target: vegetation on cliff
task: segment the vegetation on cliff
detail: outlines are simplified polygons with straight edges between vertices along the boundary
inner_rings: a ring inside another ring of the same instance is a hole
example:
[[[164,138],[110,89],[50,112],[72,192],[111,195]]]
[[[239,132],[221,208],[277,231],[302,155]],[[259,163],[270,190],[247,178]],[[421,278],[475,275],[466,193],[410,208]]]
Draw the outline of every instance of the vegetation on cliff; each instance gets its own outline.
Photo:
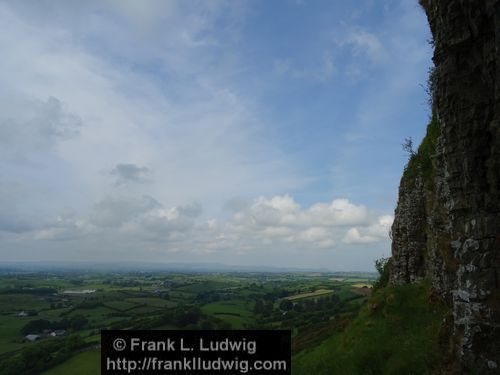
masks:
[[[427,189],[432,190],[433,186],[433,168],[432,159],[436,152],[436,145],[439,134],[439,124],[436,113],[433,113],[432,117],[427,127],[427,131],[425,136],[417,151],[411,154],[408,163],[405,168],[403,178],[410,180],[414,179],[418,176],[422,177],[423,180]]]
[[[357,318],[342,332],[331,337],[318,346],[295,357],[294,374],[331,374],[423,374],[434,373],[441,364],[445,355],[439,340],[441,325],[448,309],[441,303],[432,299],[430,282],[419,282],[419,283],[388,287],[378,290],[361,310]]]

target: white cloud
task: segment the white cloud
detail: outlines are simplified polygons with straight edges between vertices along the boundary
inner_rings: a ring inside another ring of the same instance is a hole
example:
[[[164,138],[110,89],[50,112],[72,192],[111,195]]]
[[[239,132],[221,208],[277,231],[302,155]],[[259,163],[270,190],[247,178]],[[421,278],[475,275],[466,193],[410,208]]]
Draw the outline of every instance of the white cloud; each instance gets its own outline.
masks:
[[[336,199],[329,203],[317,203],[305,210],[301,209],[300,205],[289,195],[278,196],[268,199],[264,197],[257,198],[247,209],[239,211],[234,215],[233,221],[235,225],[245,225],[259,227],[270,225],[305,226],[303,225],[322,226],[340,226],[364,223],[368,218],[368,210],[363,205],[355,205],[351,203],[346,199]]]
[[[377,217],[369,213],[366,207],[354,204],[346,199],[336,199],[328,203],[317,203],[304,210],[289,194],[270,198],[260,197],[247,206],[241,206],[228,221],[223,228],[223,237],[227,243],[229,238],[239,241],[245,240],[247,245],[261,241],[268,244],[272,243],[276,247],[284,246],[307,249],[314,248],[335,248],[339,242],[350,244],[357,243],[374,243],[387,239],[388,231],[385,231],[392,221],[392,216]],[[358,227],[349,229],[350,225],[355,225]],[[359,234],[361,229],[363,235]]]
[[[307,229],[300,232],[297,236],[297,238],[303,241],[310,242],[314,243],[320,241],[327,239],[331,236],[331,233],[324,227],[312,227]]]
[[[328,225],[332,226],[357,224],[365,222],[368,217],[368,210],[363,205],[355,205],[351,203],[346,199],[334,199],[330,204],[318,203],[314,205],[305,213],[306,219],[319,225]]]
[[[355,56],[363,56],[369,58],[373,62],[379,62],[383,61],[386,57],[386,53],[384,48],[381,43],[378,37],[374,34],[362,29],[357,29],[349,32],[344,40],[340,44],[351,46],[352,52]]]
[[[239,55],[237,46],[245,11],[244,2],[124,1],[90,1],[83,2],[0,2],[0,20],[3,31],[0,36],[0,166],[3,172],[0,190],[0,240],[16,238],[17,243],[2,242],[2,258],[15,257],[26,246],[25,257],[73,258],[74,254],[86,259],[117,256],[169,260],[170,254],[220,254],[222,261],[232,254],[260,254],[262,259],[274,256],[276,264],[287,258],[314,249],[330,252],[350,250],[342,246],[359,242],[385,244],[389,217],[381,221],[369,208],[346,199],[337,199],[302,207],[291,195],[279,195],[285,191],[296,192],[309,182],[305,172],[279,146],[274,131],[265,121],[270,108],[247,95],[249,79],[239,81],[248,67],[243,61],[248,51]],[[326,81],[344,68],[342,58],[332,46],[322,44],[308,60],[295,55],[274,62],[276,73],[304,80]],[[386,41],[378,34],[354,27],[342,45],[356,56],[380,63],[386,54]],[[231,199],[231,217],[225,218],[224,204]],[[364,109],[362,115],[371,120],[379,118]],[[422,53],[413,47],[409,60]]]
[[[393,217],[389,215],[386,215],[378,217],[377,221],[363,228],[354,227],[349,229],[342,240],[345,244],[365,244],[377,242],[388,238],[390,229],[393,221]]]
[[[375,242],[378,240],[377,238],[369,235],[361,235],[359,230],[357,229],[359,228],[350,228],[346,234],[343,239],[343,242],[350,244],[370,243]]]
[[[25,8],[21,3],[0,3],[0,21],[5,32],[0,34],[0,50],[5,52],[0,62],[0,132],[9,136],[0,137],[2,143],[9,139],[10,155],[26,158],[37,144],[45,142],[48,146],[36,151],[36,172],[13,173],[16,166],[4,157],[0,164],[16,183],[31,186],[34,178],[40,189],[49,192],[43,199],[32,194],[31,210],[35,212],[46,202],[53,201],[57,210],[68,204],[84,211],[103,196],[115,194],[104,171],[113,166],[117,186],[126,185],[134,193],[154,196],[168,206],[196,200],[206,202],[207,211],[218,209],[224,200],[238,191],[243,196],[296,188],[304,184],[294,167],[266,136],[266,124],[260,118],[259,108],[231,88],[224,77],[234,69],[233,64],[217,60],[220,50],[230,46],[233,27],[231,17],[240,18],[241,6],[225,2],[190,4],[183,2],[149,2],[139,5],[134,2],[90,2],[84,5]],[[153,69],[176,78],[167,83],[153,79],[141,70]],[[144,167],[154,172],[154,181],[148,180]],[[132,180],[152,182],[148,184],[124,184]],[[215,46],[208,46],[207,38],[217,38]],[[124,171],[127,166],[133,165],[139,169]],[[225,16],[223,25],[219,23],[222,10]],[[78,136],[69,137],[70,131],[79,132]],[[88,20],[88,24],[81,24],[80,18]],[[149,43],[138,43],[143,37]]]
[[[271,248],[272,252],[291,251],[299,251],[305,255],[308,251],[316,249],[331,251],[341,244],[369,244],[387,240],[389,228],[392,222],[392,217],[387,215],[377,217],[371,214],[362,206],[351,203],[345,199],[337,199],[329,203],[317,203],[306,209],[301,208],[291,196],[258,197],[251,204],[235,212],[227,220],[205,219],[201,216],[202,208],[198,203],[167,208],[155,199],[148,196],[137,197],[122,195],[124,196],[107,197],[99,201],[87,216],[71,212],[59,216],[53,220],[46,222],[43,227],[24,230],[18,234],[25,240],[48,241],[68,241],[72,240],[85,243],[98,239],[102,242],[114,241],[114,249],[135,245],[142,248],[144,244],[161,254],[182,251],[193,254],[216,253],[229,255],[237,251],[243,254],[248,253],[263,254],[262,246]],[[345,226],[356,222],[356,227]]]

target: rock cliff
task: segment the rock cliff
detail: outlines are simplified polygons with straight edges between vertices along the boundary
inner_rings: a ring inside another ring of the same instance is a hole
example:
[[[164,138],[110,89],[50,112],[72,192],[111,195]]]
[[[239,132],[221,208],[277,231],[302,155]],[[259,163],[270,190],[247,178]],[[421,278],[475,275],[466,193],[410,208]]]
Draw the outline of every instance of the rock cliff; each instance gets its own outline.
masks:
[[[433,115],[425,139],[407,165],[400,184],[398,204],[392,229],[392,254],[391,283],[398,284],[413,282],[425,278],[431,279],[434,291],[448,303],[452,312],[450,336],[457,366],[464,373],[500,373],[500,0],[425,0],[420,2],[426,12],[433,36],[435,68],[430,78],[433,107]]]

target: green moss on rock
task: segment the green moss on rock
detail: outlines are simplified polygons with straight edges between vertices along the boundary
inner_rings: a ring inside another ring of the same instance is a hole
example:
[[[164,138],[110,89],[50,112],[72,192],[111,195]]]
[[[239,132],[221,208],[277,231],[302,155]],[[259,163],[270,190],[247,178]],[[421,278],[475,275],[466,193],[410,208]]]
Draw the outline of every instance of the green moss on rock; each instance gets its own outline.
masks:
[[[433,179],[434,175],[433,158],[436,152],[436,145],[440,130],[440,126],[437,117],[434,113],[427,127],[427,131],[425,136],[416,153],[412,155],[404,171],[404,178],[408,180],[411,179],[415,179],[419,176],[422,177],[426,188],[433,191]]]

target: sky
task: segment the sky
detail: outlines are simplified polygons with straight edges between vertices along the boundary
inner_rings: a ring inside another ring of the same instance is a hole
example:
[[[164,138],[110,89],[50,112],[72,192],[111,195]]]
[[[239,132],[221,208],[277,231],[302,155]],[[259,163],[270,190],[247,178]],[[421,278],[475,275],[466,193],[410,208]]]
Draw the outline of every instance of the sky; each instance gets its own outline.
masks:
[[[397,200],[398,185],[407,158],[401,146],[407,136],[420,143],[430,115],[425,87],[431,62],[430,34],[425,15],[416,1],[398,0],[162,1],[158,0],[0,1],[0,249],[0,262],[25,261],[88,261],[193,262],[290,267],[325,268],[336,271],[372,271],[375,259],[390,255],[389,233]]]

